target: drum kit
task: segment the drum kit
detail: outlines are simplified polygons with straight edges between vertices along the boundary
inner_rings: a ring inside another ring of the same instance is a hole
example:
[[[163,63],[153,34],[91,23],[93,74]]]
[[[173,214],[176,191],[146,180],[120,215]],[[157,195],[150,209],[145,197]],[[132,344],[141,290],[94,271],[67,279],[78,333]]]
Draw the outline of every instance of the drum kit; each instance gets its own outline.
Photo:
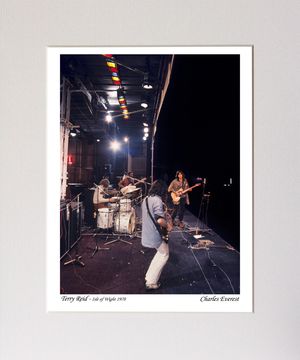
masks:
[[[136,187],[137,186],[129,185],[121,189],[121,196],[115,196],[111,198],[109,203],[107,203],[107,207],[105,207],[98,209],[97,218],[97,228],[108,231],[106,232],[112,231],[113,233],[120,234],[132,235],[134,233],[136,226],[136,217],[135,206],[141,196],[141,189]]]

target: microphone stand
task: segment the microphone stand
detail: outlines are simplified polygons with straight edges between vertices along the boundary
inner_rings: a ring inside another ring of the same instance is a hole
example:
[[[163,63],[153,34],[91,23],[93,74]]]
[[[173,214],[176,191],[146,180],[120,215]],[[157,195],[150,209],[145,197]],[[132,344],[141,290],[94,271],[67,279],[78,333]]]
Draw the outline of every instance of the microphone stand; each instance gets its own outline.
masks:
[[[202,197],[201,200],[199,214],[199,221],[200,221],[202,226],[203,226],[203,229],[200,229],[202,233],[210,233],[211,235],[212,231],[208,228],[208,209],[210,197],[210,192],[206,193],[205,194],[206,178],[204,178],[203,185]],[[201,213],[203,221],[200,220],[201,217]]]
[[[200,233],[209,232],[210,232],[207,225],[207,218],[208,208],[210,193],[206,194],[205,195],[205,191],[207,180],[205,177],[202,184],[202,188],[200,204],[196,225],[194,228],[190,228],[190,230],[193,234],[195,231],[195,235],[194,233],[193,236],[197,236],[197,238],[201,238],[205,236]],[[203,219],[203,221],[200,220],[201,216]],[[204,229],[201,229],[202,225]],[[206,206],[204,210],[204,208],[205,204]],[[199,221],[200,223],[200,228],[199,226]]]
[[[150,185],[152,185],[152,183],[146,182],[144,179],[143,181],[140,179],[135,178],[128,176],[127,177],[129,178],[140,183],[144,183]]]

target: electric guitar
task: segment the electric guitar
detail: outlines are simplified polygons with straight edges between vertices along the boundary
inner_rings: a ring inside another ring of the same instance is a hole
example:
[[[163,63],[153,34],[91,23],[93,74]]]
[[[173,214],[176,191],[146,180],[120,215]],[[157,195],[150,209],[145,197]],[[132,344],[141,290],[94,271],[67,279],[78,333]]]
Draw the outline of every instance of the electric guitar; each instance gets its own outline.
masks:
[[[167,222],[169,229],[169,231],[167,227],[163,227],[159,226],[160,229],[159,230],[162,240],[168,243],[169,239],[169,233],[172,229],[173,227],[173,223],[172,218],[168,211],[167,207],[164,203],[164,208],[165,221]]]
[[[201,183],[198,183],[194,185],[185,190],[181,189],[180,189],[176,191],[172,191],[171,194],[172,200],[174,205],[178,205],[183,195],[189,191],[193,191],[191,190],[196,187],[201,186]]]

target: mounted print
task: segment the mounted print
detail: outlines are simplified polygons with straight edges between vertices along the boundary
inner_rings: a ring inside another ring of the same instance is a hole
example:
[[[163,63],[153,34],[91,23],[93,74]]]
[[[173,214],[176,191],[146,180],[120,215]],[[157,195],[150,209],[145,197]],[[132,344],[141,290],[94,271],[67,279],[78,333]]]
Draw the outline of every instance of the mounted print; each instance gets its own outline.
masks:
[[[252,265],[253,259],[253,193],[252,134],[253,119],[252,78],[252,46],[225,47],[48,47],[47,52],[48,69],[47,78],[47,311],[154,312],[252,312],[253,291]]]

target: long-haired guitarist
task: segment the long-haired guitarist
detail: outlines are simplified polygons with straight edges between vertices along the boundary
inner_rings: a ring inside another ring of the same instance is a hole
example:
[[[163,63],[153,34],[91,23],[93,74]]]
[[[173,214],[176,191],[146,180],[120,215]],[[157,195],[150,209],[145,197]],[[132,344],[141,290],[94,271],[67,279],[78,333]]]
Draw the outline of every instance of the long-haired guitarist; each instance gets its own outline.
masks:
[[[167,185],[161,180],[155,180],[149,190],[148,195],[143,201],[142,206],[142,245],[149,248],[153,248],[157,250],[152,260],[145,276],[145,285],[147,290],[157,290],[160,286],[159,279],[163,269],[167,262],[169,257],[169,248],[166,236],[168,232],[172,230],[172,224],[167,221],[166,213],[164,211],[164,206],[163,201],[167,193]]]
[[[185,209],[185,204],[189,205],[189,199],[188,192],[192,191],[192,189],[202,184],[198,183],[190,187],[187,180],[184,175],[183,171],[179,170],[176,172],[176,176],[169,186],[168,190],[171,194],[173,204],[173,208],[172,219],[175,225],[175,220],[177,215],[179,219],[179,225],[182,230],[185,226],[183,220]]]
[[[172,218],[174,225],[175,223],[176,217],[178,216],[179,221],[179,225],[183,230],[184,226],[183,220],[185,209],[185,204],[190,205],[188,193],[186,191],[183,195],[182,193],[189,188],[189,185],[187,180],[183,171],[179,170],[176,173],[175,178],[170,184],[168,188],[168,192],[170,192],[174,208],[173,209]]]

